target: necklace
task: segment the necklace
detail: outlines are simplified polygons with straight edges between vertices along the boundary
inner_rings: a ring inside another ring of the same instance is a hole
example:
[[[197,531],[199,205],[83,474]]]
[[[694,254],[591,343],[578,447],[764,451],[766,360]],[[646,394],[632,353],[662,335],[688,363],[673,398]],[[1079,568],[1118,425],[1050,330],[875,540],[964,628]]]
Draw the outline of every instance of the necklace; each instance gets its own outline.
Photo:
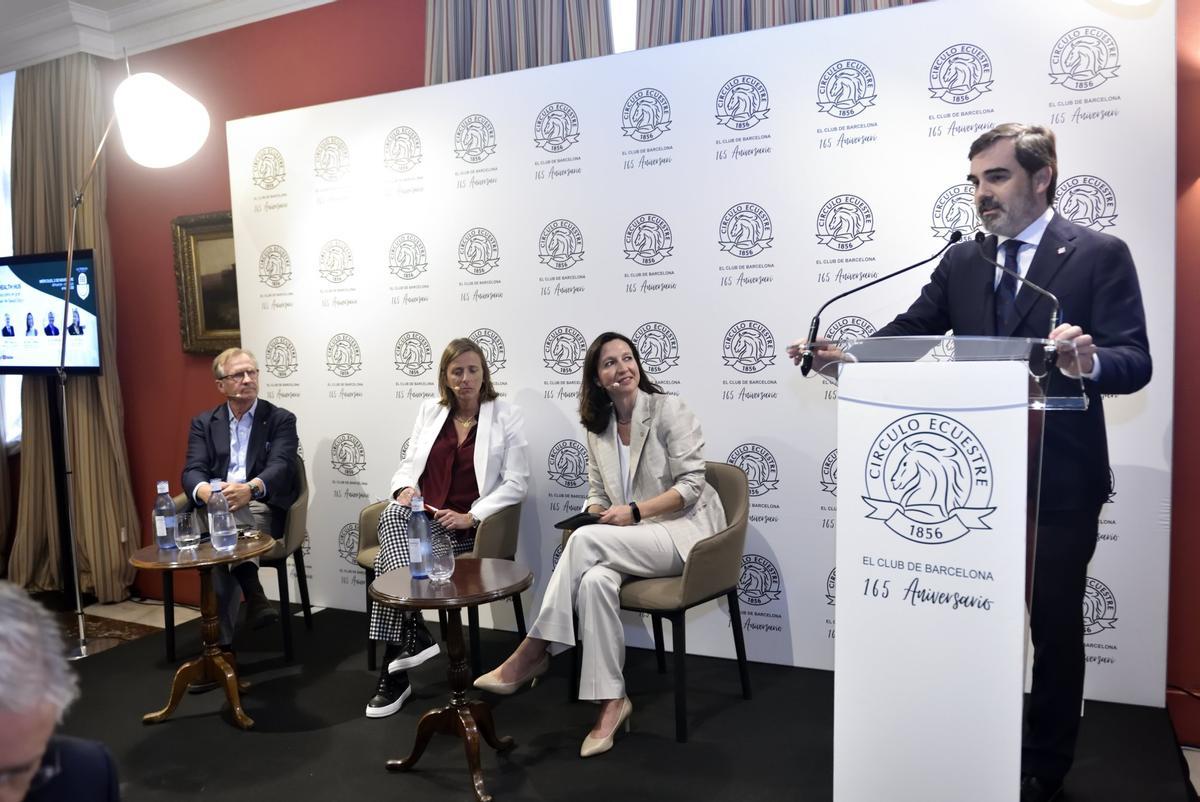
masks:
[[[454,416],[455,422],[469,429],[474,426],[477,422],[476,417],[473,417],[465,419]]]

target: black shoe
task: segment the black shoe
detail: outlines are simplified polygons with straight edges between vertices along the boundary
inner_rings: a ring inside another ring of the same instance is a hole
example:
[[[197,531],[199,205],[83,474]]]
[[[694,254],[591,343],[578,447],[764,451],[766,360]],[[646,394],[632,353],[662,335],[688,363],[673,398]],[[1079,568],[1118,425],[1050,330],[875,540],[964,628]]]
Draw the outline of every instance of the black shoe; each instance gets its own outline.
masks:
[[[380,718],[390,716],[398,711],[411,694],[411,687],[406,673],[394,674],[385,671],[381,674],[375,694],[367,704],[365,714],[368,718]]]
[[[1050,802],[1061,798],[1063,789],[1062,779],[1054,779],[1039,777],[1031,775],[1023,775],[1021,779],[1020,798],[1021,802]]]
[[[412,669],[437,656],[440,652],[440,647],[434,640],[431,634],[423,625],[418,625],[409,630],[403,649],[398,656],[387,664],[387,671],[394,674]]]
[[[256,594],[247,596],[246,603],[247,607],[246,614],[246,620],[253,630],[261,629],[278,621],[279,615],[261,590]]]

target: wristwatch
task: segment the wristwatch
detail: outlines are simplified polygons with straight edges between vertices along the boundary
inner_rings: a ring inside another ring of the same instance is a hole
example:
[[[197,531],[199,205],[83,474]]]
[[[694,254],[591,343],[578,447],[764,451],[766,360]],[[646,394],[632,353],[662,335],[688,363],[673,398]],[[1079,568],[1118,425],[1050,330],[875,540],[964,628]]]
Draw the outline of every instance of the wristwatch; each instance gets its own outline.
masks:
[[[251,495],[251,499],[257,501],[262,499],[265,495],[265,491],[259,484],[255,484],[250,482]]]
[[[480,525],[481,521],[474,513],[468,512],[468,514],[472,523],[472,527],[476,528]]]

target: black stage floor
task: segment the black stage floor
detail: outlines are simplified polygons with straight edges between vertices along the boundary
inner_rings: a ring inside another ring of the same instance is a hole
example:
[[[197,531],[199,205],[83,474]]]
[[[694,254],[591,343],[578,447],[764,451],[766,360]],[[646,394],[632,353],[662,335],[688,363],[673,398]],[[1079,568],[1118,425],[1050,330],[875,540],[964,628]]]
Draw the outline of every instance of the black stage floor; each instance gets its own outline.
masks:
[[[242,698],[257,727],[245,733],[227,724],[220,692],[186,696],[173,717],[161,725],[143,726],[140,716],[165,704],[175,666],[165,662],[161,637],[145,637],[77,663],[84,695],[67,717],[65,732],[106,742],[118,762],[126,801],[177,800],[200,791],[209,800],[406,800],[470,800],[472,796],[462,747],[455,738],[436,736],[413,773],[387,774],[383,761],[407,755],[420,713],[448,698],[444,655],[413,672],[414,695],[396,716],[368,721],[362,714],[376,677],[365,670],[364,614],[330,610],[315,614],[312,634],[296,618],[297,660],[293,666],[283,665],[278,627],[246,635],[237,644],[244,674],[255,686]],[[581,761],[577,750],[595,715],[592,704],[566,702],[570,655],[561,655],[537,687],[494,702],[498,731],[516,738],[517,748],[502,756],[483,746],[486,786],[499,802],[523,800],[800,800],[822,802],[832,798],[832,673],[752,663],[753,700],[742,700],[734,661],[689,657],[689,743],[674,742],[672,676],[656,674],[652,651],[629,649],[625,673],[634,707],[631,731],[606,755]],[[1165,710],[1112,704],[1088,703],[1076,767],[1068,778],[1064,802],[1186,802],[1188,795],[1176,741]],[[493,667],[516,643],[513,633],[483,631],[484,666]],[[198,623],[179,628],[181,658],[198,648]],[[912,733],[936,748],[937,739],[954,734]]]

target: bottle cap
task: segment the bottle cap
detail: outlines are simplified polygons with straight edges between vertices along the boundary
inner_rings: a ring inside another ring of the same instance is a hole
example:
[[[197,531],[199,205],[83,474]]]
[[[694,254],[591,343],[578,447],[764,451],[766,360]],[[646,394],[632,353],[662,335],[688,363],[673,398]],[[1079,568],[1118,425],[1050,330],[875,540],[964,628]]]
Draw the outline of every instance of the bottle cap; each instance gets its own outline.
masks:
[[[220,492],[222,485],[222,480],[219,478],[212,478],[209,483],[211,490],[214,492]]]
[[[424,512],[424,505],[423,496],[415,495],[411,498],[410,507],[413,512]]]
[[[169,485],[167,481],[158,481],[156,486],[158,494],[165,494],[169,492]]]

